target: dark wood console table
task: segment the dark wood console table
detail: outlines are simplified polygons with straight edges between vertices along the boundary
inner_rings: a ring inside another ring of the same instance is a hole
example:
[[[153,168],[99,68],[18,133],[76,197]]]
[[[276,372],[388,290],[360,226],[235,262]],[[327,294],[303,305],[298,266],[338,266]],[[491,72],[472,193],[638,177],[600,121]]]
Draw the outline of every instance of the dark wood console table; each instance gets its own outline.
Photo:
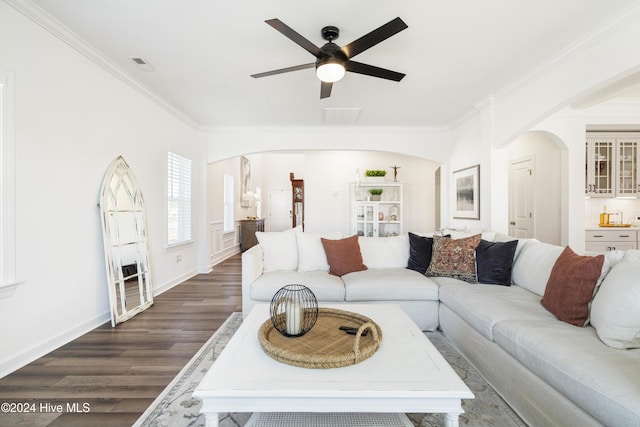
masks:
[[[258,231],[264,231],[264,219],[244,219],[240,221],[241,225],[240,232],[241,233],[240,240],[240,248],[242,252],[243,252],[259,243],[258,242],[255,233]]]

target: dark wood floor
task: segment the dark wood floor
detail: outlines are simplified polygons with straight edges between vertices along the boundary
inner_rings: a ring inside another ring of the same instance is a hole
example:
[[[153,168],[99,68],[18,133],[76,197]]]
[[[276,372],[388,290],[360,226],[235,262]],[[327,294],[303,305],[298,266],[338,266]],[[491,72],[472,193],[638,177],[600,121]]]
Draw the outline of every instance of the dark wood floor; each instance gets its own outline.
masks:
[[[114,328],[107,323],[0,380],[0,403],[11,402],[26,404],[27,410],[35,409],[35,413],[10,414],[0,411],[0,426],[131,426],[144,411],[233,311],[241,311],[241,257],[236,255],[215,267],[212,273],[195,277],[167,291],[155,299],[153,307]],[[58,413],[55,405],[62,405],[62,413]]]

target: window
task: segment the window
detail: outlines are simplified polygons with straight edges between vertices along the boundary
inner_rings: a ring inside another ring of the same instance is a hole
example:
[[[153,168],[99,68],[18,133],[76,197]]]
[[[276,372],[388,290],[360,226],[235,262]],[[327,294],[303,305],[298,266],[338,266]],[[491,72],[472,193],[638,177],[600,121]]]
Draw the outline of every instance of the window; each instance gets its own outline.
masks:
[[[224,176],[224,202],[223,200],[224,208],[224,231],[225,233],[234,231],[234,204],[235,206],[234,197],[234,177],[225,173]]]
[[[167,241],[168,245],[174,245],[190,241],[192,237],[191,212],[191,160],[185,158],[170,152],[168,154],[168,203],[167,226]]]

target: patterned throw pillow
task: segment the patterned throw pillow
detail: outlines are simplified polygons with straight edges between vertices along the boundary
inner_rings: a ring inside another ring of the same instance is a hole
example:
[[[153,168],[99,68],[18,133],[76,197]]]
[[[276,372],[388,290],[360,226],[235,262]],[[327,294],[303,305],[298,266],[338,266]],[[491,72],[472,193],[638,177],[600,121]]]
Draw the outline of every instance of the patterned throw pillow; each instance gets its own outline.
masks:
[[[481,233],[467,238],[459,239],[453,239],[436,235],[433,238],[433,250],[431,262],[426,272],[427,276],[451,277],[472,283],[477,283],[476,270],[476,262],[475,251],[481,240]]]

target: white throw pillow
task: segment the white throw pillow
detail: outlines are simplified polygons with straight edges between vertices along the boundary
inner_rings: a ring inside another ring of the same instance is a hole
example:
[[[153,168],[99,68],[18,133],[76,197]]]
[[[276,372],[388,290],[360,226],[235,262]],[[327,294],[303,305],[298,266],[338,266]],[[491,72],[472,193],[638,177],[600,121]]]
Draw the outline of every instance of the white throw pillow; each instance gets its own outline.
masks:
[[[620,349],[640,348],[640,251],[628,251],[624,258],[612,268],[602,283],[591,305],[590,321],[602,341],[609,346]]]
[[[545,289],[553,267],[564,248],[559,246],[544,243],[534,239],[522,241],[522,247],[519,242],[516,252],[512,273],[512,282],[540,296],[544,295]]]
[[[293,228],[282,232],[256,232],[256,237],[263,251],[263,268],[264,272],[275,271],[289,270],[296,271],[298,264],[298,254],[296,234]]]
[[[359,237],[358,241],[360,246],[363,262],[368,268],[406,268],[408,264],[410,246],[408,234],[389,237]]]
[[[329,266],[323,244],[320,239],[322,238],[334,240],[342,239],[342,233],[337,232],[329,233],[322,233],[318,234],[298,232],[296,234],[298,253],[298,263],[297,270],[302,272],[319,271],[329,271]]]

